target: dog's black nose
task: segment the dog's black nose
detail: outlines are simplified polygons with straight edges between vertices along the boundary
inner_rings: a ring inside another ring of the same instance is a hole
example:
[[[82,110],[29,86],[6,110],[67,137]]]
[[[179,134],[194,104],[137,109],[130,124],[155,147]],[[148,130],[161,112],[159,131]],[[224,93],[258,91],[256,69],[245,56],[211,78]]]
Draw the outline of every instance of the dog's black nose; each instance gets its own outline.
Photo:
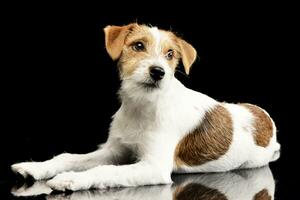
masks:
[[[163,68],[161,67],[155,66],[151,66],[150,69],[150,75],[152,79],[156,81],[161,80],[164,76],[165,72]]]

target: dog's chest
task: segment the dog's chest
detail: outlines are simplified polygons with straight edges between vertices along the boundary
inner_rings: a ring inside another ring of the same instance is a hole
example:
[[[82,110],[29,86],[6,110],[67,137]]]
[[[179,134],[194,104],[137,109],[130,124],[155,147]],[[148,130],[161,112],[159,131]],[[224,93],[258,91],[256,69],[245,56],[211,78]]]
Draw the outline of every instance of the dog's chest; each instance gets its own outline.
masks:
[[[152,112],[143,112],[136,110],[132,110],[134,111],[126,112],[122,111],[117,113],[113,121],[112,127],[113,131],[113,134],[119,138],[122,143],[127,144],[132,144],[132,145],[141,143],[147,139],[158,129],[160,125],[158,117],[157,118],[156,113]]]

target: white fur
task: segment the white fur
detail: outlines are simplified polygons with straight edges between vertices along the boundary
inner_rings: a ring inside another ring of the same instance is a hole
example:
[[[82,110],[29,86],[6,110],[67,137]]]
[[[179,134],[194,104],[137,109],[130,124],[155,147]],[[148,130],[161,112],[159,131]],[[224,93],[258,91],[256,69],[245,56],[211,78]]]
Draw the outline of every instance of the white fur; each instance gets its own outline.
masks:
[[[156,55],[160,55],[161,50],[161,46],[160,44],[162,39],[162,35],[157,27],[153,27],[149,29],[149,30],[154,38],[155,38],[155,51]]]
[[[81,155],[64,154],[45,162],[23,163],[13,165],[11,169],[25,176],[30,175],[37,179],[54,178],[47,182],[53,189],[60,190],[70,189],[75,190],[124,186],[133,186],[171,183],[171,172],[219,172],[240,168],[261,167],[274,159],[274,152],[279,150],[279,145],[276,141],[276,133],[274,124],[274,135],[268,147],[260,147],[255,144],[253,137],[253,116],[248,110],[241,106],[232,104],[224,104],[230,113],[233,121],[233,141],[227,153],[218,159],[199,166],[191,167],[183,166],[179,168],[174,164],[174,151],[176,146],[181,139],[200,124],[206,112],[221,103],[205,95],[186,88],[174,77],[174,73],[162,54],[159,44],[164,37],[156,28],[150,28],[151,33],[153,34],[157,44],[156,55],[141,61],[132,75],[123,79],[121,88],[119,93],[122,100],[122,105],[113,118],[110,129],[108,141],[98,150],[89,154]],[[154,65],[162,66],[166,73],[158,88],[149,90],[142,87],[140,83],[149,79],[148,67]],[[137,162],[133,164],[122,165],[129,156],[134,158]]]

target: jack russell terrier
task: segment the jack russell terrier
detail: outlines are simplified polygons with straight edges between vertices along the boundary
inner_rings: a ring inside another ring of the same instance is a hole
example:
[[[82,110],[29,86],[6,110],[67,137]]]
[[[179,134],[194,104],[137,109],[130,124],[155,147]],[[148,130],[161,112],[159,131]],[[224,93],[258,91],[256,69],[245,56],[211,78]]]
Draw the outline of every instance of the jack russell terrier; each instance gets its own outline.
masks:
[[[195,49],[188,43],[171,32],[135,23],[124,26],[108,26],[104,28],[106,49],[111,58],[118,61],[118,66],[122,82],[119,94],[122,104],[120,108],[113,117],[107,142],[94,152],[86,154],[73,154],[65,153],[44,162],[25,162],[12,165],[12,170],[25,177],[30,176],[37,180],[53,178],[46,183],[54,190],[83,190],[91,188],[122,187],[172,183],[171,173],[223,172],[235,169],[260,167],[278,159],[280,146],[276,139],[276,126],[266,111],[252,104],[232,104],[219,102],[201,93],[188,89],[173,76],[180,59],[182,61],[185,71],[188,74],[197,54]]]

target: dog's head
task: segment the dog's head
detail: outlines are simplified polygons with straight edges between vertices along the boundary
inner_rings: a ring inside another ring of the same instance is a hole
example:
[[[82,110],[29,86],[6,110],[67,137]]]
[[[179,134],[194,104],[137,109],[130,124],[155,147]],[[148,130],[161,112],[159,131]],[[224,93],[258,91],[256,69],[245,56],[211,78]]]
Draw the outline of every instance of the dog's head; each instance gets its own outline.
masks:
[[[104,28],[105,36],[105,43],[107,51],[113,60],[118,60],[118,64],[120,71],[121,80],[129,82],[143,88],[162,88],[167,85],[174,76],[175,68],[177,67],[179,59],[182,59],[185,71],[188,75],[191,66],[195,60],[197,54],[195,49],[188,43],[171,32],[144,25],[139,25],[135,23],[124,26],[108,26]]]

